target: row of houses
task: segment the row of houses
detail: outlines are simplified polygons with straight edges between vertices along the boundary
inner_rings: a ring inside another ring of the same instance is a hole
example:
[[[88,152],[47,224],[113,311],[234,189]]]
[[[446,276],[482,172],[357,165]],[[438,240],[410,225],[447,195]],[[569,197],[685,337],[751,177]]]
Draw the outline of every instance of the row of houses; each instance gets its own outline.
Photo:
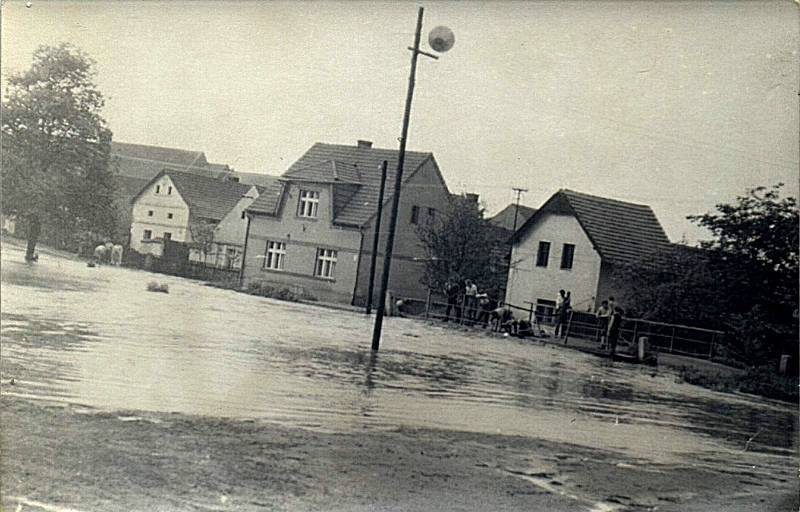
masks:
[[[381,163],[387,160],[389,169],[396,169],[398,151],[376,148],[366,140],[353,145],[316,143],[280,176],[249,175],[206,162],[203,155],[183,155],[180,163],[158,161],[157,150],[133,160],[138,167],[159,168],[130,199],[130,250],[159,257],[166,239],[190,245],[190,260],[238,271],[243,285],[262,283],[283,287],[326,301],[359,304],[366,299],[375,225],[377,219]],[[518,305],[552,306],[560,288],[571,290],[574,307],[594,308],[602,298],[624,292],[615,288],[611,276],[615,267],[671,246],[653,211],[647,206],[589,195],[569,190],[559,190],[538,209],[511,205],[490,220],[508,232],[512,246],[505,300]],[[452,197],[432,152],[407,152],[389,288],[399,297],[424,298],[429,290],[422,284],[426,258],[415,227],[440,213]],[[390,171],[386,183],[376,275],[380,275],[395,174]]]

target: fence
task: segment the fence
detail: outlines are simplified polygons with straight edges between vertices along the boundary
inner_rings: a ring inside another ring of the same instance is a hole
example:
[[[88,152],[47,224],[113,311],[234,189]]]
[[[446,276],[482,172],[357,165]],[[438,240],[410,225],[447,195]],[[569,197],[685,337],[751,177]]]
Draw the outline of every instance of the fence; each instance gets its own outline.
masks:
[[[619,344],[635,344],[640,337],[647,337],[650,347],[660,352],[710,359],[714,354],[714,344],[721,340],[724,333],[720,331],[639,319],[623,318],[620,329]],[[594,314],[573,311],[568,319],[566,342],[572,337],[594,340],[599,340],[600,330],[598,320]]]
[[[713,357],[715,344],[722,340],[724,333],[720,331],[640,319],[622,318],[619,337],[619,345],[635,344],[640,337],[647,337],[651,348],[660,352],[707,359]],[[430,294],[426,300],[410,298],[391,297],[394,313],[409,317],[432,319],[447,319],[465,325],[486,325],[487,317],[480,314],[485,311],[476,308],[473,315],[467,307],[465,312],[463,296],[458,303],[452,305],[435,299]],[[596,341],[600,340],[600,328],[597,317],[593,313],[573,311],[567,320],[565,344],[570,337]],[[535,321],[539,326],[546,325],[552,326],[556,320],[553,309],[546,305],[527,302],[528,308],[500,302],[494,306],[507,306],[514,312],[517,319],[521,320],[526,317],[529,322]],[[399,298],[401,302],[399,309],[396,304]]]

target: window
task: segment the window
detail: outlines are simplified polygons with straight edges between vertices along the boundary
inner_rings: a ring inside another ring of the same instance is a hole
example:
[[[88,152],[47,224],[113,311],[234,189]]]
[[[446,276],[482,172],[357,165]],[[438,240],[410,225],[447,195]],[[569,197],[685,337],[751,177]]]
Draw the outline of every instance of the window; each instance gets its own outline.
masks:
[[[155,194],[160,194],[160,187],[161,189],[160,185],[156,185],[155,190]]]
[[[150,230],[144,230],[143,235],[143,240],[150,240],[152,237],[152,231]]]
[[[163,235],[163,239],[166,240],[171,240],[171,233],[169,232],[164,232]]]
[[[173,217],[173,213],[168,213],[167,216],[168,219],[172,219]]]
[[[169,186],[168,189],[167,194],[170,195],[171,195],[172,190],[172,186]]]
[[[433,208],[427,208],[427,213],[429,218],[432,219],[435,217],[436,210]]]
[[[317,277],[328,278],[334,278],[334,272],[337,259],[337,250],[318,248],[317,253],[314,275]]]
[[[302,217],[315,218],[318,216],[318,208],[320,195],[318,191],[300,190],[300,197],[298,207],[298,216]]]
[[[246,210],[243,210],[241,214],[241,219],[244,220],[246,216]]]
[[[148,212],[148,216],[151,217],[154,215],[154,211],[153,210],[149,210]]]
[[[564,243],[562,251],[561,263],[560,268],[563,269],[571,269],[573,265],[573,262],[575,246],[576,245]]]
[[[550,246],[550,242],[540,241],[538,251],[536,265],[538,267],[546,267],[548,266]]]
[[[410,219],[411,224],[418,224],[419,218],[419,207],[417,206],[412,206],[411,215],[411,221]]]
[[[267,241],[266,245],[264,262],[263,267],[264,269],[279,270],[283,270],[286,251],[286,246],[285,242]]]

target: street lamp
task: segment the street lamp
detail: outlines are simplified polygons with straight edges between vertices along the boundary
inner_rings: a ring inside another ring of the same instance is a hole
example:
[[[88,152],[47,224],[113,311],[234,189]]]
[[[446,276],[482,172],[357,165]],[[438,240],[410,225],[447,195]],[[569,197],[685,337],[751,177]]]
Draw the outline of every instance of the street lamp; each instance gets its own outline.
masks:
[[[376,352],[379,348],[383,319],[385,312],[386,293],[388,285],[397,218],[403,171],[411,107],[415,82],[416,68],[418,56],[421,54],[434,59],[439,59],[436,55],[420,50],[420,42],[424,7],[419,7],[415,36],[414,46],[407,49],[412,50],[410,75],[404,114],[398,159],[391,213],[386,245],[379,298],[377,305],[372,341],[372,350]],[[433,29],[429,36],[429,43],[434,50],[441,53],[448,51],[454,45],[454,35],[449,28],[440,26]]]

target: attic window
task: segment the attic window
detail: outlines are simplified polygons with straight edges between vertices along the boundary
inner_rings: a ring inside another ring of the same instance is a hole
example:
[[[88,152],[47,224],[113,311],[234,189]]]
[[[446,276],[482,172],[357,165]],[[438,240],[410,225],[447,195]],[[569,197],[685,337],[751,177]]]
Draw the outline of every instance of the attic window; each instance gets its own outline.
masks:
[[[574,253],[575,249],[575,245],[564,243],[562,251],[561,263],[560,268],[563,269],[572,269],[573,265]]]
[[[539,244],[537,257],[536,264],[537,267],[547,267],[549,260],[550,242],[540,241]]]
[[[155,194],[160,194],[160,187],[161,189],[160,185],[156,185],[155,190]]]
[[[168,195],[171,195],[172,191],[172,186],[169,186],[167,192]]]
[[[318,210],[320,195],[319,191],[301,190],[298,206],[298,217],[317,218],[318,216]]]

